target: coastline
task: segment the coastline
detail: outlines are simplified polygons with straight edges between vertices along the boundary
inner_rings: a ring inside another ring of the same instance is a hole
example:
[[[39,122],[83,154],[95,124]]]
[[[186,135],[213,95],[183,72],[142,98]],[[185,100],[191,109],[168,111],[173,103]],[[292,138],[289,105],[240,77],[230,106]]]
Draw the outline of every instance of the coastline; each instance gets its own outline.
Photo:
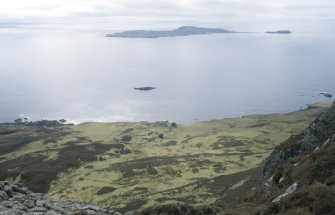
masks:
[[[1,178],[14,178],[18,177],[34,191],[48,194],[52,198],[61,200],[74,199],[91,203],[97,203],[102,207],[112,206],[122,212],[148,207],[153,205],[171,203],[178,201],[196,205],[212,203],[220,196],[218,192],[221,188],[220,180],[215,180],[225,176],[231,176],[231,186],[246,175],[237,173],[256,171],[274,147],[288,138],[302,131],[321,113],[327,110],[331,103],[317,103],[308,108],[289,113],[279,114],[252,115],[236,118],[229,118],[201,122],[189,125],[169,122],[124,122],[104,123],[92,122],[69,126],[44,127],[9,124],[0,124],[2,132],[1,140],[9,143],[2,145],[7,151],[1,150],[0,161]],[[22,173],[28,168],[31,176],[27,177]],[[198,185],[206,183],[206,189],[199,189]],[[37,183],[41,178],[45,180],[43,184]]]
[[[200,120],[196,120],[193,122],[180,122],[177,120],[174,121],[170,120],[119,120],[113,121],[93,120],[73,120],[69,119],[68,122],[73,124],[75,125],[79,125],[89,123],[103,123],[107,124],[112,123],[143,123],[148,122],[146,123],[165,122],[170,122],[170,123],[174,122],[181,125],[194,125],[200,123],[215,121],[218,121],[226,119],[232,119],[249,117],[261,115],[285,114],[296,112],[312,108],[323,107],[330,107],[333,102],[333,101],[329,102],[315,102],[310,104],[306,104],[306,107],[302,107],[288,111],[278,112],[263,113],[251,114],[245,114],[230,116],[219,118]]]

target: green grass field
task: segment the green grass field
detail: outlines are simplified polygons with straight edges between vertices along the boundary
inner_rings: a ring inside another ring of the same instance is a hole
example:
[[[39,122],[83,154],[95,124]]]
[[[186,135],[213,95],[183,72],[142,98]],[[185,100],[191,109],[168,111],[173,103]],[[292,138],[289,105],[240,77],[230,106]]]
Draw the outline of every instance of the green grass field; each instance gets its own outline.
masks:
[[[137,209],[159,204],[178,202],[184,202],[196,205],[215,202],[222,194],[224,190],[237,188],[241,184],[249,180],[249,174],[227,180],[230,184],[224,185],[217,180],[225,176],[234,176],[240,172],[247,172],[260,166],[264,160],[275,146],[293,135],[301,132],[322,112],[329,108],[331,104],[318,103],[307,109],[285,114],[256,115],[203,122],[189,125],[178,125],[174,127],[170,122],[104,123],[88,123],[72,126],[65,126],[50,128],[41,128],[4,124],[0,126],[0,177],[25,182],[33,191],[46,192],[51,197],[57,199],[73,199],[96,203],[102,206],[115,208],[124,211]]]

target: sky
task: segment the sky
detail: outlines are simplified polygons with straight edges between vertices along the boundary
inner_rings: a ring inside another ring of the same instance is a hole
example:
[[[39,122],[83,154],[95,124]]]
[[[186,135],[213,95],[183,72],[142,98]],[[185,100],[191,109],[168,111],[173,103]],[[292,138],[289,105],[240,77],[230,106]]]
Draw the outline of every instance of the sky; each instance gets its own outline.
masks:
[[[134,27],[151,28],[164,28],[182,25],[202,25],[235,28],[231,30],[249,30],[261,28],[276,27],[292,27],[305,24],[305,28],[309,24],[327,27],[334,26],[335,14],[335,0],[237,0],[0,0],[0,26],[5,27],[9,27],[32,24],[40,24],[49,25],[56,24],[64,26],[70,25],[80,27],[108,29],[109,28],[118,29]]]

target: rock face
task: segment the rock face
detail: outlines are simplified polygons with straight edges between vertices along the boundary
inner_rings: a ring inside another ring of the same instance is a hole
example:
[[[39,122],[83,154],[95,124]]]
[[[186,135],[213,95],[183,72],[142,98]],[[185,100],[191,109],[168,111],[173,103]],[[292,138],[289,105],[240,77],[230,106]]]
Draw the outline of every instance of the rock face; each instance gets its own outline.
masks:
[[[266,159],[263,171],[264,181],[267,181],[273,174],[278,166],[287,163],[291,159],[299,155],[314,152],[317,147],[319,147],[329,139],[335,132],[335,104],[334,102],[330,109],[326,112],[322,114],[301,134],[292,137],[274,149],[270,156]]]
[[[31,214],[38,215],[62,215],[60,214],[70,215],[122,215],[114,210],[108,209],[103,209],[99,207],[93,205],[72,201],[59,202],[50,199],[41,194],[34,193],[19,185],[10,184],[6,181],[0,181],[0,215],[12,215],[10,214],[21,215]]]
[[[294,192],[297,191],[298,185],[299,184],[295,183],[294,184],[287,188],[285,192],[272,201],[272,203],[275,203],[280,201],[281,199]]]

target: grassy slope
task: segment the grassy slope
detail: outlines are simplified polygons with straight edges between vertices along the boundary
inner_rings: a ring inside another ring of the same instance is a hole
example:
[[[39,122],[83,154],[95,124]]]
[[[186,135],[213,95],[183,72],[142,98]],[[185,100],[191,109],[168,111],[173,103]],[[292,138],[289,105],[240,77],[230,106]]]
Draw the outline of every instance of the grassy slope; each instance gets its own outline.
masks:
[[[275,146],[292,135],[300,133],[319,114],[331,105],[329,104],[317,104],[312,108],[286,114],[259,115],[205,122],[189,125],[179,125],[175,129],[168,123],[150,123],[146,122],[132,123],[87,123],[75,126],[66,126],[59,128],[51,128],[42,130],[37,128],[17,127],[10,125],[2,125],[0,135],[0,147],[15,141],[17,147],[6,149],[6,153],[0,153],[0,178],[9,178],[25,181],[30,187],[38,191],[47,192],[51,197],[63,199],[67,198],[99,203],[103,206],[109,206],[126,211],[164,203],[183,202],[194,204],[212,203],[229,189],[238,189],[238,182],[247,181],[264,159]],[[30,137],[29,141],[20,140],[23,134]],[[119,152],[126,148],[132,153],[124,154]],[[245,174],[230,175],[245,170]],[[228,186],[223,186],[222,181],[227,181]],[[13,133],[7,131],[11,130],[18,131]],[[163,134],[163,138],[159,138],[159,134]],[[233,177],[225,178],[225,174]]]

